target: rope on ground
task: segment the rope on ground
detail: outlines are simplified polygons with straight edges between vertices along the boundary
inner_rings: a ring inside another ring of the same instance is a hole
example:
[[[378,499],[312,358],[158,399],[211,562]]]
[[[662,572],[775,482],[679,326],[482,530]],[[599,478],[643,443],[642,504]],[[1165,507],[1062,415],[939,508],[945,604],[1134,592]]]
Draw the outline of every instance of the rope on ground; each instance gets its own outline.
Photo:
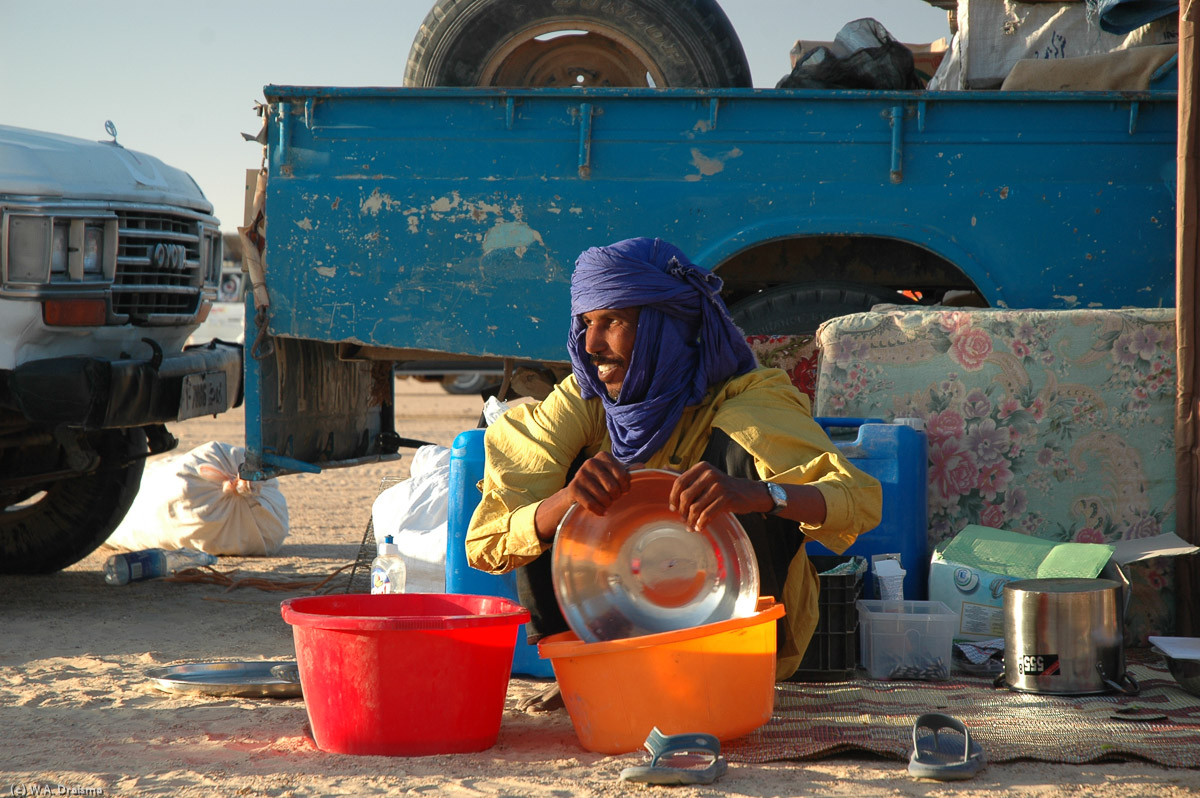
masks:
[[[226,572],[222,572],[210,566],[195,567],[184,569],[172,576],[163,578],[161,581],[225,585],[225,593],[240,588],[251,588],[267,591],[281,591],[308,590],[315,593],[322,589],[337,576],[348,568],[353,567],[354,562],[340,567],[320,580],[275,580],[262,577],[236,577],[240,572],[236,569]]]

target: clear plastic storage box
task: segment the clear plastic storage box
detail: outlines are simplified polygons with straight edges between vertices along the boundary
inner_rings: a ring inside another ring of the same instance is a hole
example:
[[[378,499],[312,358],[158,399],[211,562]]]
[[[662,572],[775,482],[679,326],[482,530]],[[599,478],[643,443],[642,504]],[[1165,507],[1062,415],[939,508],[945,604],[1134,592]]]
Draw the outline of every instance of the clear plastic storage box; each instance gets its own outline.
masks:
[[[858,600],[861,662],[871,679],[948,680],[951,670],[953,634],[957,627],[958,616],[941,601],[902,601]]]

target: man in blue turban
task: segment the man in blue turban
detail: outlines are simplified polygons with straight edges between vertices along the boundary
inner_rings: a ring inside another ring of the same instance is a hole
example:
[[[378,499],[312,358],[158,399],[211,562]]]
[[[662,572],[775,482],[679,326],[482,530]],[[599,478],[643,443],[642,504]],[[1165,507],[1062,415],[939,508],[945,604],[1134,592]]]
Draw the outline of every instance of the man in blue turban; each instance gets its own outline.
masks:
[[[587,250],[579,256],[572,279],[569,348],[573,371],[540,403],[515,406],[486,430],[483,497],[465,538],[470,565],[495,574],[517,569],[521,601],[531,612],[528,641],[568,629],[551,586],[549,553],[558,525],[573,503],[600,515],[630,487],[630,470],[640,466],[678,471],[669,501],[693,530],[701,528],[717,513],[735,513],[751,540],[759,566],[761,594],[782,599],[786,612],[779,629],[777,678],[787,678],[797,669],[817,622],[819,583],[801,545],[807,535],[839,553],[880,521],[881,490],[878,481],[857,469],[838,451],[812,417],[808,398],[796,389],[782,369],[760,368],[720,297],[721,279],[692,263],[679,249],[659,239],[637,238]]]

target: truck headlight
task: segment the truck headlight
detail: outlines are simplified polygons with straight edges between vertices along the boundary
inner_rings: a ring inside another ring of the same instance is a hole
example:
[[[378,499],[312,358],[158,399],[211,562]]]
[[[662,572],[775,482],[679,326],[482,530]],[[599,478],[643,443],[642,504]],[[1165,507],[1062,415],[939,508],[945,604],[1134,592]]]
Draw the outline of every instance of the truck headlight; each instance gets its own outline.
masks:
[[[69,237],[70,230],[68,222],[58,222],[53,225],[51,256],[51,275],[66,275],[68,267]]]
[[[53,224],[50,263],[51,280],[57,281],[85,279],[103,275],[105,230],[104,226],[84,219],[56,219]]]
[[[104,229],[98,226],[90,225],[85,228],[84,235],[83,258],[83,274],[101,274],[103,270],[103,253]]]
[[[5,280],[9,282],[32,283],[44,283],[48,281],[51,259],[51,220],[45,217],[23,216],[13,215],[8,218],[8,242]]]

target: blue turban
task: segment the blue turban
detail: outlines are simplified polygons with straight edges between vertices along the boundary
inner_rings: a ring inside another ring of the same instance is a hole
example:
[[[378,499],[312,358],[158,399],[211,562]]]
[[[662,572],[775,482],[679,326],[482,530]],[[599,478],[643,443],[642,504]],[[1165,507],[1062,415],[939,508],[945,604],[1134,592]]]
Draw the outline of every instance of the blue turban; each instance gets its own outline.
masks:
[[[719,294],[723,283],[716,275],[691,263],[678,248],[660,239],[636,238],[586,250],[578,258],[571,285],[571,322],[568,346],[574,372],[584,398],[599,397],[604,401],[613,454],[622,463],[646,462],[669,438],[685,408],[699,403],[710,387],[758,366],[742,332],[733,323]],[[582,314],[595,310],[640,307],[633,353],[617,400],[610,399],[586,350]]]

